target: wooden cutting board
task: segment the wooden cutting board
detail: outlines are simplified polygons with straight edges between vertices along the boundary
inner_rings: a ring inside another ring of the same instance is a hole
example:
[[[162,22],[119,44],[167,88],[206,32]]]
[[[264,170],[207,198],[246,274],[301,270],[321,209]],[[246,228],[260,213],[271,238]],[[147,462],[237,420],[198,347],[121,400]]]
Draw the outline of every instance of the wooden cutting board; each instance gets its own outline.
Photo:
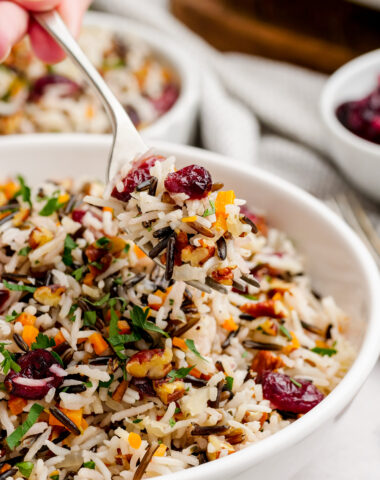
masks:
[[[194,31],[205,38],[210,44],[223,51],[236,51],[258,55],[289,62],[324,72],[330,73],[351,59],[363,53],[380,47],[380,12],[367,7],[341,0],[171,0],[171,8],[174,15]]]

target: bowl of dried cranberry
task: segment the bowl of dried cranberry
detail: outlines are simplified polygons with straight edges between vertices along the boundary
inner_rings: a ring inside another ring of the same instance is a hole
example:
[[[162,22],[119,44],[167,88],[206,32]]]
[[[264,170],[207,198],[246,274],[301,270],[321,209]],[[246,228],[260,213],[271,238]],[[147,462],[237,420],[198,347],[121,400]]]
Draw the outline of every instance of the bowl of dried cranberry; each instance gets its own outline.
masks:
[[[330,153],[342,171],[355,186],[376,200],[380,200],[380,48],[355,59],[345,65],[338,70],[328,79],[321,95],[320,104],[321,115],[327,131]]]
[[[165,156],[175,156],[180,168],[195,164],[207,169],[213,179],[224,182],[226,188],[234,189],[240,198],[246,199],[249,207],[265,214],[269,226],[287,233],[306,260],[306,272],[310,276],[313,290],[318,291],[323,295],[332,295],[352,320],[345,334],[355,347],[356,353],[354,361],[336,387],[312,409],[283,429],[247,447],[218,459],[174,473],[177,480],[216,480],[222,478],[245,480],[253,478],[278,479],[290,479],[305,463],[318,454],[318,449],[335,426],[341,415],[349,406],[376,362],[380,349],[380,280],[376,265],[365,247],[353,231],[329,209],[309,194],[277,177],[250,166],[243,165],[216,154],[190,147],[156,142],[154,151]],[[32,187],[47,178],[51,179],[83,176],[104,179],[106,167],[105,162],[110,146],[110,139],[104,136],[68,135],[40,135],[31,136],[25,135],[15,139],[8,138],[1,141],[0,152],[2,177],[7,178],[22,173]],[[163,480],[173,479],[173,474],[164,474]],[[265,383],[269,389],[273,380],[270,376]],[[50,381],[59,383],[60,379],[53,375]],[[294,385],[288,384],[286,388],[294,389]],[[55,367],[55,372],[59,377],[59,372]],[[353,438],[354,443],[361,440]],[[272,402],[278,401],[273,397]]]

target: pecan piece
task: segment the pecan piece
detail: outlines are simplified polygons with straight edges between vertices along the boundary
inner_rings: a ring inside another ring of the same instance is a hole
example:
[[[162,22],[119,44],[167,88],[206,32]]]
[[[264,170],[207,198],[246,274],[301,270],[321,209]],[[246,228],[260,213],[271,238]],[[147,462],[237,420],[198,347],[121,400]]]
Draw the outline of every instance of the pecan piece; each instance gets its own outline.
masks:
[[[172,402],[176,402],[183,396],[185,392],[185,388],[183,380],[178,380],[170,382],[166,379],[162,379],[160,380],[156,380],[153,382],[153,386],[157,395],[161,400],[164,404],[168,405]]]
[[[147,377],[154,380],[162,379],[168,374],[171,369],[171,363],[173,356],[172,350],[168,349],[153,349],[149,350],[143,350],[133,355],[129,360],[126,367],[128,373],[129,373],[134,377],[142,378]]]

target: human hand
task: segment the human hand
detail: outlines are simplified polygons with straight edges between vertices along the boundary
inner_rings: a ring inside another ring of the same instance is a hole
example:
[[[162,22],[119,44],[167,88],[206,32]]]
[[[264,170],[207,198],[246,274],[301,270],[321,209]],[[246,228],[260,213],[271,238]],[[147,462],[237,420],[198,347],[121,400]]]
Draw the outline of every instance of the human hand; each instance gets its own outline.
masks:
[[[0,0],[0,62],[7,57],[13,45],[19,41],[27,34],[29,35],[32,47],[36,55],[45,62],[50,63],[55,63],[64,59],[65,53],[41,26],[30,16],[29,12],[34,12],[47,11],[56,8],[62,17],[72,34],[76,36],[79,32],[83,15],[92,0]]]

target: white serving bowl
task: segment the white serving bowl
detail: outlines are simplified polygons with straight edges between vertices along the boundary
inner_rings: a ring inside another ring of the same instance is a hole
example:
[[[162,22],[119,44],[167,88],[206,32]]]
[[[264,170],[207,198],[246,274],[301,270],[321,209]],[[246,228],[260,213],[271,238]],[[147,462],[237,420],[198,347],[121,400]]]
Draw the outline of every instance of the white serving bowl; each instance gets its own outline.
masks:
[[[320,100],[320,111],[328,136],[328,144],[332,156],[346,176],[360,189],[376,200],[380,200],[380,145],[365,140],[354,134],[342,125],[336,116],[336,108],[344,102],[351,100],[358,100],[365,97],[375,88],[380,71],[380,49],[379,49],[354,59],[336,71],[328,80],[322,92]]]
[[[337,388],[314,409],[283,430],[237,453],[210,463],[164,477],[163,480],[219,480],[224,478],[245,480],[260,478],[267,480],[288,479],[309,460],[314,456],[342,413],[349,405],[375,364],[380,348],[380,280],[375,264],[365,247],[349,227],[324,205],[307,193],[275,176],[252,167],[248,167],[216,154],[189,147],[157,142],[156,147],[162,153],[176,155],[180,165],[196,163],[204,165],[210,170],[215,180],[224,181],[227,188],[234,188],[240,198],[247,198],[248,204],[266,212],[269,222],[288,233],[307,260],[306,268],[313,281],[313,286],[324,294],[332,294],[352,319],[351,338],[358,350],[357,359]],[[110,144],[108,137],[93,135],[41,135],[21,136],[17,139],[4,138],[0,140],[0,156],[1,176],[22,173],[32,184],[47,178],[90,176],[97,178],[105,178],[106,160]]]

